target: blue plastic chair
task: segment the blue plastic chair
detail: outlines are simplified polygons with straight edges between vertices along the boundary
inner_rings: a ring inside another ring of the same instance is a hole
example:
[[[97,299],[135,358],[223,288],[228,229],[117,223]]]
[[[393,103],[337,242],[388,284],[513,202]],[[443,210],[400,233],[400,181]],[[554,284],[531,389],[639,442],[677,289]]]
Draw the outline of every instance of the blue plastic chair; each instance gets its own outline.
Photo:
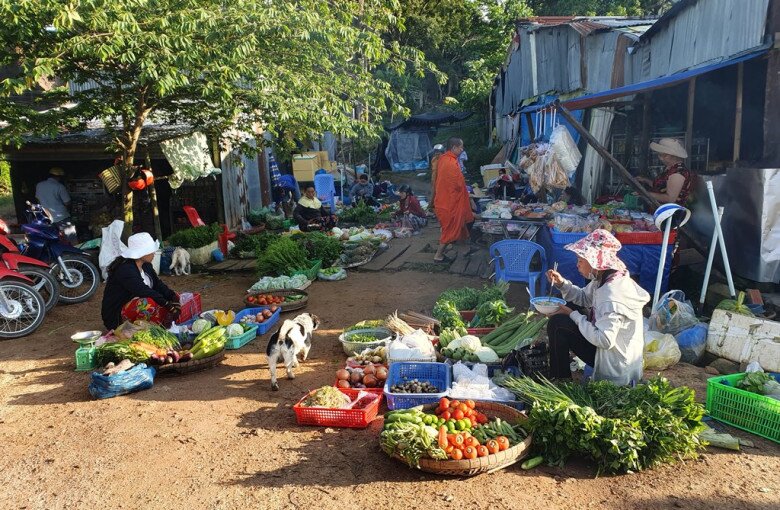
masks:
[[[325,173],[325,174],[314,175],[314,182],[315,190],[319,199],[321,202],[330,204],[330,210],[334,213],[336,209],[335,200],[335,183],[334,178],[332,175]]]
[[[543,247],[536,243],[524,240],[502,240],[490,245],[489,253],[494,263],[496,281],[514,282],[526,282],[532,297],[536,297],[536,282],[540,284],[540,295],[545,295],[546,279],[543,274],[547,266],[546,252]],[[532,272],[530,268],[532,260],[538,252],[541,259],[541,270]]]

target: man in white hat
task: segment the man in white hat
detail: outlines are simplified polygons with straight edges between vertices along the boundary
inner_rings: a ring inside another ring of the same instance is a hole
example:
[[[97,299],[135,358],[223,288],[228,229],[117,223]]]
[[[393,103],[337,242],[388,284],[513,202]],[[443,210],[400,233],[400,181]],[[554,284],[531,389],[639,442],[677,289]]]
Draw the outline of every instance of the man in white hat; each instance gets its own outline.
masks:
[[[649,187],[649,194],[662,203],[675,203],[685,206],[689,199],[693,190],[695,182],[695,173],[685,167],[684,161],[688,156],[686,150],[676,139],[665,138],[650,144],[650,149],[657,153],[659,159],[666,167],[665,171],[654,181],[644,177],[637,177],[638,180]]]
[[[67,221],[70,217],[69,209],[71,202],[71,198],[67,190],[62,181],[65,174],[62,168],[58,167],[54,167],[49,170],[49,177],[45,180],[37,184],[35,196],[38,201],[51,215],[53,223],[58,224]]]
[[[159,245],[159,241],[155,241],[148,233],[138,233],[129,237],[127,247],[108,267],[108,277],[102,303],[101,314],[105,327],[109,330],[115,329],[122,321],[144,320],[168,327],[172,321],[177,319],[181,308],[178,294],[166,286],[159,278],[151,264]]]

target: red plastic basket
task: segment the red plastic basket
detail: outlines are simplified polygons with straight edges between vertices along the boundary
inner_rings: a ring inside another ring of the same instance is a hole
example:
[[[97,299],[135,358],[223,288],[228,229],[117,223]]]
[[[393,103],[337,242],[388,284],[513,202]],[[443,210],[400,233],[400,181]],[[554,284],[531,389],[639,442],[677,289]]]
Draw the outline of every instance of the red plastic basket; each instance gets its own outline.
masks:
[[[475,336],[482,336],[486,335],[490,333],[496,329],[495,327],[479,327],[477,328],[467,328],[467,334]]]
[[[663,232],[657,231],[659,232],[628,232],[616,233],[615,236],[621,244],[628,245],[658,245],[662,244],[663,238]],[[669,240],[669,244],[673,244],[676,240],[677,232],[673,230],[670,233]]]
[[[467,322],[472,321],[476,313],[476,310],[463,310],[459,312],[462,319]]]
[[[339,409],[308,407],[300,405],[306,397],[302,398],[293,408],[295,412],[297,423],[303,425],[355,428],[365,428],[376,418],[378,411],[381,399],[378,395],[370,393],[375,399],[367,407],[360,409]],[[355,399],[361,390],[353,389],[340,389],[338,390],[350,397],[350,399]]]
[[[378,388],[374,387],[375,388],[351,388],[349,389],[354,389],[360,391],[364,391],[366,392],[375,394],[380,395],[380,401],[382,400],[381,399],[384,395],[384,390],[383,386]],[[338,379],[334,382],[333,386],[338,388],[337,384],[338,380]]]
[[[198,293],[193,293],[193,299],[182,305],[180,313],[178,322],[181,323],[185,322],[199,315],[203,311],[202,308],[201,295]]]

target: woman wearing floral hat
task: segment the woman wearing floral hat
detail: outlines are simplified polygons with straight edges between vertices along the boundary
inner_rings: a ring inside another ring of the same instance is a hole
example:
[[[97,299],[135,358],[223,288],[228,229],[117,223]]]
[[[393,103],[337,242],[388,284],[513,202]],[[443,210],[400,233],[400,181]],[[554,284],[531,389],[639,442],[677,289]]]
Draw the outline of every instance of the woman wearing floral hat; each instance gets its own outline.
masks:
[[[642,377],[644,337],[642,309],[650,299],[649,294],[631,279],[624,263],[618,258],[617,253],[621,248],[620,242],[606,230],[598,229],[582,239],[565,247],[576,254],[578,271],[591,282],[583,288],[579,288],[552,269],[547,272],[548,280],[560,290],[564,300],[589,310],[587,316],[563,304],[550,319],[547,328],[550,351],[550,374],[552,378],[563,379],[571,378],[569,351],[574,352],[581,360],[594,368],[593,380],[607,380],[620,385],[638,383]]]

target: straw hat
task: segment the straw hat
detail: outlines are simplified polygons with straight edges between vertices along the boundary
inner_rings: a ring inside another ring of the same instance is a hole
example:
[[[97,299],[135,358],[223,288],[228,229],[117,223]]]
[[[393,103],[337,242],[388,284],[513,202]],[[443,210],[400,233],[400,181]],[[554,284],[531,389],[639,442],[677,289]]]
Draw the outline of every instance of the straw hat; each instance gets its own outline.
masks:
[[[687,151],[685,149],[677,140],[669,138],[663,138],[656,143],[654,142],[650,144],[650,149],[656,152],[667,154],[684,159],[688,157]]]
[[[65,173],[63,169],[59,167],[52,167],[49,171],[49,175],[57,176],[61,176],[60,177],[65,175]]]
[[[155,241],[150,234],[146,232],[135,234],[129,237],[127,248],[121,251],[121,256],[127,259],[138,259],[142,257],[156,252],[159,248],[159,241]]]

